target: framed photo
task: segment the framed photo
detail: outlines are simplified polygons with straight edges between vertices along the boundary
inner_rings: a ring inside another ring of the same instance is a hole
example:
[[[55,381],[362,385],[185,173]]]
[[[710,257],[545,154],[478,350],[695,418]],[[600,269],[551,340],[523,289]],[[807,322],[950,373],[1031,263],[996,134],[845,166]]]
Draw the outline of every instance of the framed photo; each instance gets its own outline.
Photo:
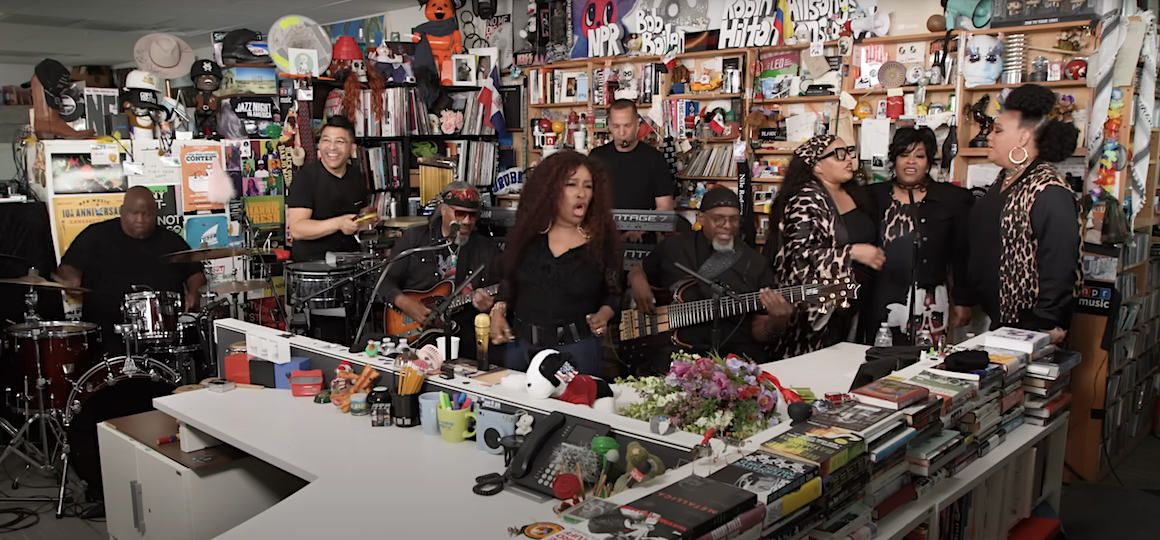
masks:
[[[318,54],[316,50],[308,49],[288,48],[288,52],[290,63],[291,73],[304,76],[317,77],[321,74],[318,64]]]
[[[477,86],[476,74],[477,64],[477,57],[473,54],[456,54],[452,56],[452,86]]]
[[[499,68],[497,63],[500,62],[499,55],[499,49],[495,47],[486,47],[484,48],[472,48],[469,52],[476,56],[476,84],[483,87],[486,81],[490,77],[493,66]]]

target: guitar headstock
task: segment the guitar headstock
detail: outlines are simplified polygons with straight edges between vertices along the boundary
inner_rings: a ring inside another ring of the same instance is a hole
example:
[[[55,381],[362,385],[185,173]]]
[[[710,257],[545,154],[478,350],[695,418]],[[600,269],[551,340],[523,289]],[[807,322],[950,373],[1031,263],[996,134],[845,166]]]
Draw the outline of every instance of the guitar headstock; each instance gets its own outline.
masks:
[[[826,279],[803,286],[805,295],[809,301],[823,304],[823,314],[827,305],[837,304],[844,309],[849,307],[849,300],[857,298],[857,293],[861,285],[856,282],[851,275],[840,279]]]

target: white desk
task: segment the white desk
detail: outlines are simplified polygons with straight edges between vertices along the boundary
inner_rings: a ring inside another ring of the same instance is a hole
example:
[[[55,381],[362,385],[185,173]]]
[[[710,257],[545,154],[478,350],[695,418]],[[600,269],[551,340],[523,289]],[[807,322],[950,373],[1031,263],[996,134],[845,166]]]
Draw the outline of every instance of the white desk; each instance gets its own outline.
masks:
[[[311,399],[291,397],[287,391],[240,389],[222,394],[199,391],[157,398],[156,408],[311,483],[299,492],[220,537],[225,539],[318,538],[337,533],[347,536],[371,534],[393,538],[508,538],[507,528],[542,521],[555,521],[549,504],[537,504],[508,492],[485,498],[471,493],[475,476],[503,470],[501,457],[479,452],[472,443],[448,444],[415,428],[371,428],[368,418],[338,414],[333,406],[314,404]],[[1053,437],[1043,498],[1057,503],[1067,422],[1061,419],[1045,429],[1025,425],[1009,435],[1006,442],[953,478],[940,481],[927,496],[900,509],[880,523],[880,538],[897,539],[968,491],[1044,437]],[[822,351],[763,366],[788,386],[809,387],[819,396],[828,391],[845,391],[864,356],[865,346],[841,344]],[[500,387],[458,377],[454,380],[428,379],[433,384],[477,394],[543,412],[557,410],[608,424],[618,432],[635,434],[659,443],[689,448],[701,438],[684,432],[663,437],[650,433],[645,422],[600,413],[556,400],[538,401]],[[295,346],[389,370],[389,365],[307,338],[291,337]],[[753,437],[748,448],[789,428],[788,422]],[[253,325],[232,320],[216,322],[220,326],[244,331]],[[686,467],[664,474],[665,484],[689,473]],[[621,493],[625,503],[640,496],[640,491]],[[904,371],[921,370],[920,364]]]

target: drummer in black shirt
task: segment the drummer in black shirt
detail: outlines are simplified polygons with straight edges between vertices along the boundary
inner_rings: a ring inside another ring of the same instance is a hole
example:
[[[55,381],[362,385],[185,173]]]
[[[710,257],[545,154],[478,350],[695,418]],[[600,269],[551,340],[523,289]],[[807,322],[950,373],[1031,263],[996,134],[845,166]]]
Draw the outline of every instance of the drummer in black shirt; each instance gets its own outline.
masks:
[[[121,309],[126,294],[135,292],[134,285],[142,290],[165,291],[183,294],[185,311],[196,311],[199,301],[199,290],[207,283],[200,263],[166,263],[161,260],[162,255],[189,249],[186,241],[176,234],[157,225],[157,204],[151,190],[138,186],[126,191],[119,218],[89,225],[78,235],[64,255],[54,276],[57,281],[71,287],[83,287],[90,290],[83,297],[82,319],[100,325],[104,350],[112,354],[123,354],[123,340],[113,332],[113,325],[124,321]]]
[[[784,327],[794,309],[778,292],[769,289],[775,285],[773,273],[766,259],[746,244],[736,240],[741,218],[740,205],[737,194],[728,188],[717,186],[703,196],[698,217],[702,230],[681,233],[664,239],[641,263],[630,271],[628,279],[638,308],[647,313],[654,312],[654,289],[671,289],[682,285],[693,278],[674,265],[680,263],[705,277],[726,284],[736,295],[760,291],[760,298],[767,312],[724,318],[719,321],[720,344],[718,353],[745,356],[761,364],[768,359],[763,347]],[[676,337],[686,346],[680,347],[688,352],[706,353],[712,349],[712,322],[679,329]],[[663,373],[668,372],[670,355],[677,349],[673,346],[654,348],[649,371]],[[682,300],[686,302],[712,298],[709,288],[698,283],[683,291]]]
[[[355,147],[353,126],[346,117],[338,115],[331,117],[321,133],[318,145],[319,161],[306,164],[295,175],[286,197],[288,230],[292,239],[291,258],[296,262],[324,259],[327,251],[342,252],[359,251],[359,246],[353,235],[372,226],[374,221],[355,222],[360,215],[373,212],[366,180],[356,167],[348,166]]]

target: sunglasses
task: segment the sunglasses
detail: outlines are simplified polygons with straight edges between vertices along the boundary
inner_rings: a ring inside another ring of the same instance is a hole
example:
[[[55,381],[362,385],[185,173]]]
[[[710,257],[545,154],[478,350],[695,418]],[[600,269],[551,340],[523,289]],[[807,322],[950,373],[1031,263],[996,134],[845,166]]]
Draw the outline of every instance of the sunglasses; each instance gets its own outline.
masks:
[[[829,157],[833,156],[839,161],[844,161],[849,157],[855,155],[856,150],[856,146],[850,146],[846,147],[839,147],[817,158],[819,162]]]

